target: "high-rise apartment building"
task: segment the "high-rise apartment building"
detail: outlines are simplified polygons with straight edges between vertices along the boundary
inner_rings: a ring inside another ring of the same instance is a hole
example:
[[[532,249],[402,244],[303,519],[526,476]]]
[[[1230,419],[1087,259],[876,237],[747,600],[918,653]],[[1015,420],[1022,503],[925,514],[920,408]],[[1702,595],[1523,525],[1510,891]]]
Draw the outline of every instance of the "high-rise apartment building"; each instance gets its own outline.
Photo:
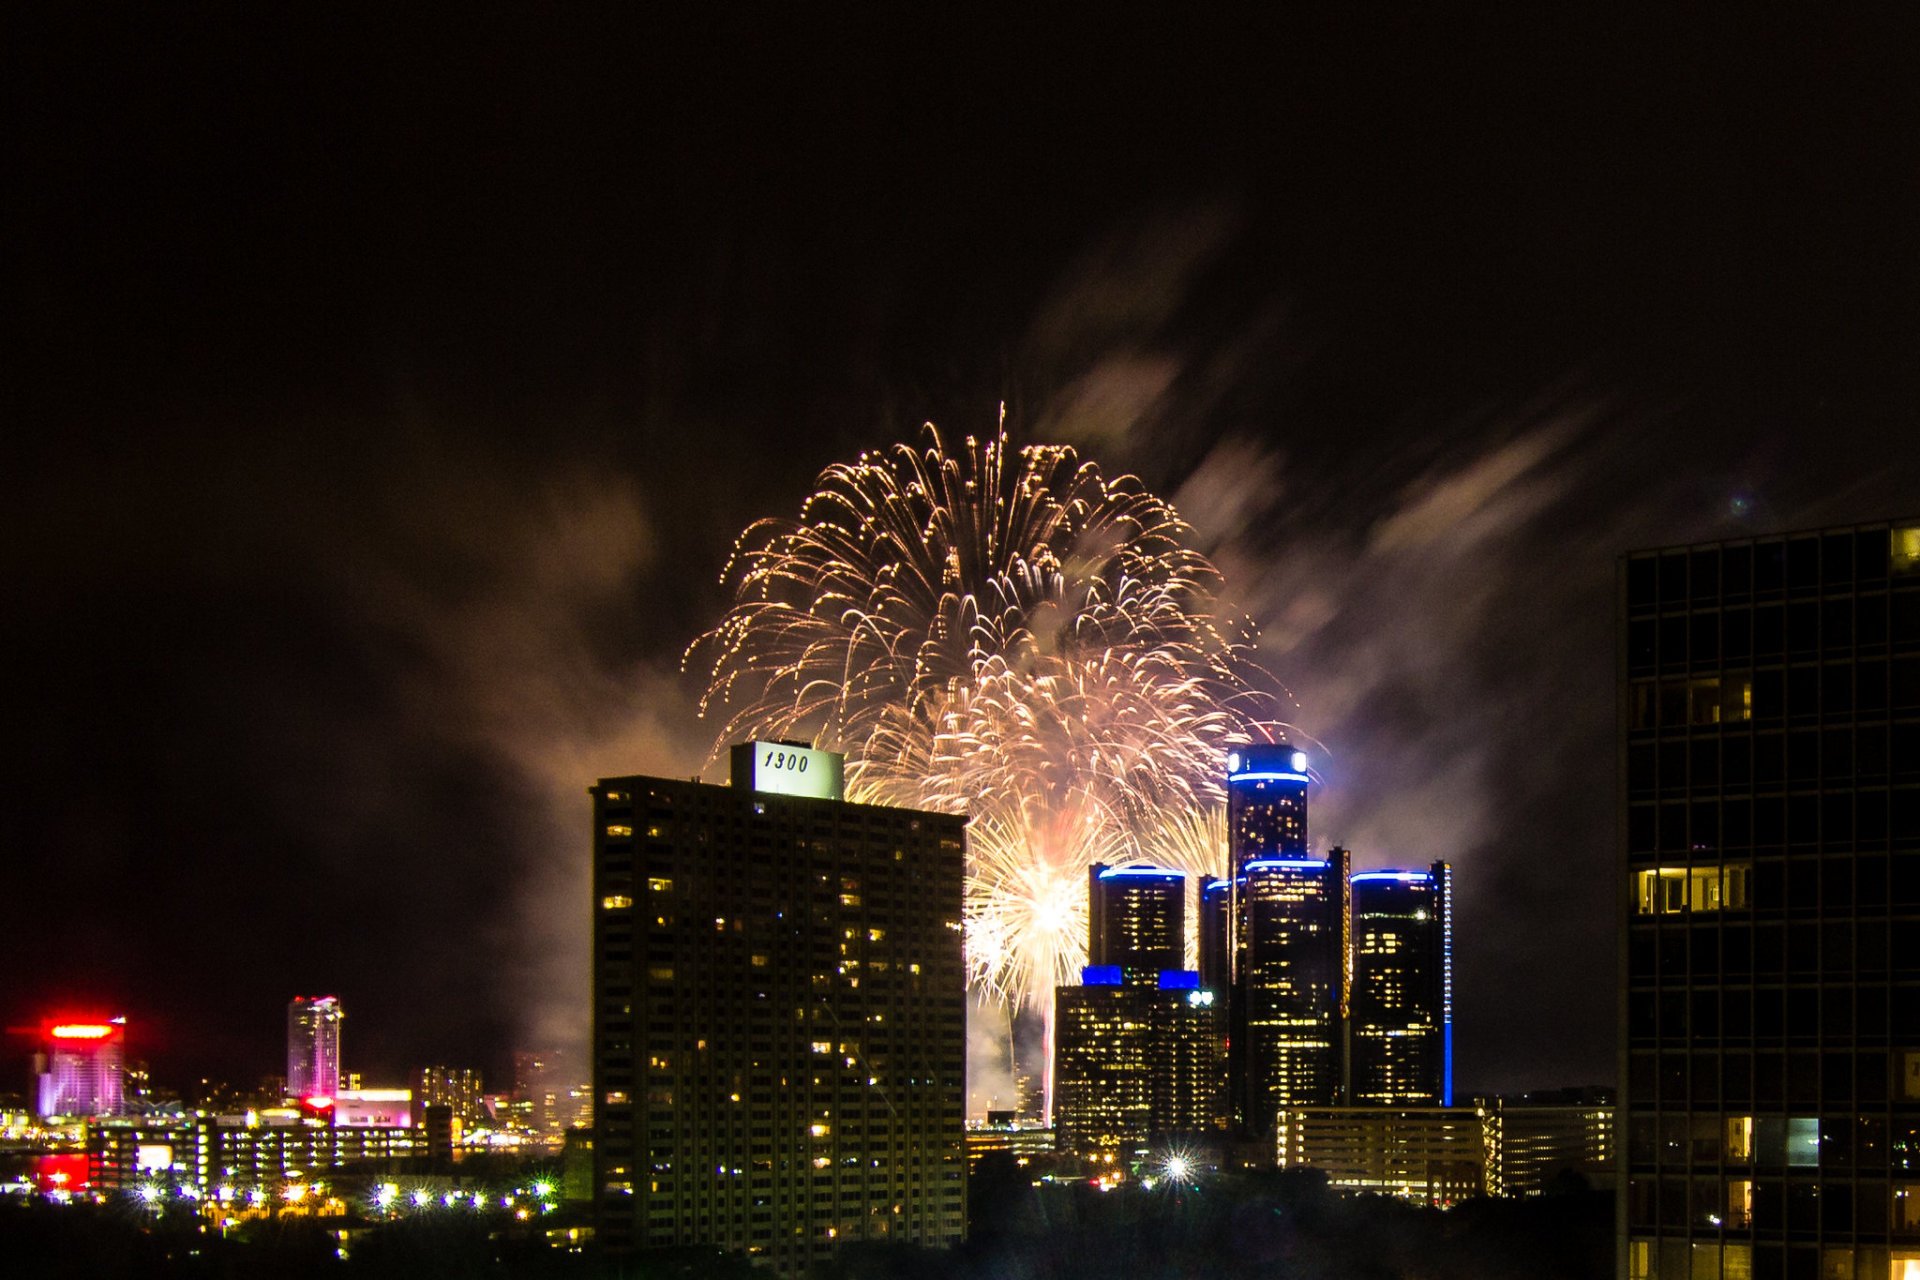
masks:
[[[1622,1022],[1625,1148],[1619,1273],[1634,1280],[1717,1277],[1907,1280],[1920,1276],[1920,521],[1902,521],[1632,553],[1624,558],[1619,581],[1621,918],[1625,936]]]
[[[1375,870],[1351,875],[1352,967],[1350,1066],[1351,1097],[1356,1104],[1452,1106],[1452,873],[1446,862],[1435,862],[1427,871]]]
[[[644,777],[605,778],[593,786],[595,1196],[598,1240],[615,1257],[648,1247],[706,1245],[741,1251],[782,1274],[802,1274],[847,1240],[956,1243],[965,1225],[964,1079],[966,1044],[961,900],[964,818],[843,801],[838,756],[789,743],[753,743],[734,748],[731,786]]]
[[[122,1115],[126,1109],[124,1073],[125,1061],[125,1018],[106,1020],[58,1019],[46,1026],[37,1085],[37,1112],[42,1117],[102,1117]]]
[[[286,1089],[289,1097],[334,1096],[341,1089],[340,1040],[343,1011],[339,1000],[333,996],[308,997],[296,996],[289,1004],[287,1014],[287,1070]]]

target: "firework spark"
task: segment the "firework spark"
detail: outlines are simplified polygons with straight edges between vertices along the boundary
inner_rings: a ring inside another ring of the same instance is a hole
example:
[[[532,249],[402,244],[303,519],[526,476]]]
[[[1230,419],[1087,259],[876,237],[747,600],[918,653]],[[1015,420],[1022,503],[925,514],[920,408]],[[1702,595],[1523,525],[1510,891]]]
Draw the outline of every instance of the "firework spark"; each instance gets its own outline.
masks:
[[[1186,543],[1191,531],[1171,506],[1130,477],[1111,478],[1064,446],[1031,446],[1011,452],[1005,433],[951,453],[931,425],[919,447],[902,445],[827,469],[796,521],[764,520],[744,531],[725,573],[734,601],[721,623],[688,650],[709,681],[701,711],[725,718],[715,749],[745,738],[804,736],[847,754],[849,798],[970,814],[966,949],[974,984],[1010,1006],[1050,1009],[1053,986],[1072,981],[1085,958],[1086,871],[1094,861],[1123,862],[1164,847],[1182,869],[1211,872],[1220,861],[1162,837],[1222,801],[1221,763],[1230,744],[1272,736],[1274,703],[1245,634],[1220,620],[1218,571]]]

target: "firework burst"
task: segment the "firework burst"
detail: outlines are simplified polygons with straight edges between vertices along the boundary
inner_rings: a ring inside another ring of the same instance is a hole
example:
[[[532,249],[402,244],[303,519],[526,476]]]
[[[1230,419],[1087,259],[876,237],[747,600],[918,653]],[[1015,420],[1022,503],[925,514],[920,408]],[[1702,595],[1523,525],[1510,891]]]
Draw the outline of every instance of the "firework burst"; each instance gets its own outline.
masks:
[[[1191,532],[1172,507],[1131,477],[1110,478],[1065,446],[1010,448],[1005,433],[951,452],[931,425],[919,446],[902,445],[827,469],[796,520],[763,520],[745,530],[724,573],[734,601],[721,623],[694,643],[687,658],[708,680],[701,712],[724,720],[715,749],[745,738],[805,736],[847,755],[849,798],[970,814],[966,949],[974,984],[1009,1005],[1050,1008],[1054,984],[1073,981],[1085,954],[1086,871],[1094,861],[1123,862],[1164,846],[1143,841],[1222,801],[1221,764],[1229,744],[1272,736],[1274,703],[1242,632],[1218,620],[1219,573],[1187,541]],[[1200,873],[1219,866],[1191,849],[1169,864]]]

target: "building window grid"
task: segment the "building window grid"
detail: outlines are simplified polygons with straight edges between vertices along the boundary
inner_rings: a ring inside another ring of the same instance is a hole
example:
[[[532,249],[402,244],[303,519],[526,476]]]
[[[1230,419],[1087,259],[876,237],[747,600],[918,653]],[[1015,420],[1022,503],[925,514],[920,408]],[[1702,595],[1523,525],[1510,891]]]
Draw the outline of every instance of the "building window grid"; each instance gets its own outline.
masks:
[[[1650,1250],[1654,1243],[1666,1244],[1668,1237],[1678,1234],[1682,1242],[1692,1242],[1702,1226],[1711,1227],[1710,1239],[1696,1242],[1701,1248],[1716,1248],[1714,1241],[1722,1231],[1741,1231],[1740,1224],[1730,1222],[1732,1205],[1727,1202],[1725,1213],[1715,1214],[1709,1223],[1664,1223],[1668,1228],[1679,1227],[1678,1232],[1656,1228],[1652,1242],[1642,1237],[1646,1228],[1653,1224],[1646,1221],[1643,1207],[1631,1205],[1628,1250],[1628,1273],[1635,1276],[1655,1274],[1651,1265]],[[1822,1080],[1818,1096],[1824,1101],[1843,1093],[1837,1100],[1852,1107],[1851,1115],[1864,1115],[1866,1099],[1857,1098],[1855,1092],[1861,1085],[1850,1077],[1856,1057],[1852,1054],[1841,1057],[1824,1052],[1828,1038],[1826,1021],[1818,1022],[1811,1038],[1819,1054],[1816,1060],[1824,1063],[1824,1070],[1830,1071],[1839,1063],[1848,1074],[1846,1090],[1834,1090],[1831,1081]],[[1791,703],[1786,709],[1789,722],[1811,723],[1823,729],[1832,721],[1848,725],[1857,725],[1860,715],[1855,698],[1839,699],[1823,696],[1802,716]],[[1862,1191],[1869,1195],[1886,1195],[1894,1191],[1894,1187],[1886,1181],[1860,1176],[1857,1171],[1844,1172],[1839,1169],[1822,1170],[1822,1184],[1829,1189],[1829,1203],[1833,1202],[1836,1193],[1857,1202]],[[1724,1057],[1746,1057],[1750,1069],[1756,1050],[1750,1045],[1744,1054],[1721,1054],[1717,1032],[1712,1038],[1687,1033],[1689,1029],[1683,1029],[1679,1059],[1683,1065],[1692,1065],[1696,1058],[1717,1066]],[[1825,901],[1827,887],[1823,882],[1820,896],[1810,904],[1781,904],[1786,905],[1809,905],[1808,913],[1816,922],[1824,924],[1831,917],[1843,915],[1849,921],[1861,914],[1857,898],[1850,896],[1846,902],[1832,903]],[[1753,1173],[1751,1165],[1743,1163],[1723,1164],[1712,1171],[1713,1176],[1705,1181],[1719,1197],[1725,1197],[1737,1185],[1744,1187],[1750,1196],[1753,1183],[1752,1177],[1736,1179],[1729,1176],[1735,1173]],[[1723,991],[1727,988],[1725,971],[1718,967],[1706,972],[1698,972],[1694,963],[1698,956],[1698,951],[1688,957],[1685,979],[1687,989],[1691,990],[1704,981],[1712,990]],[[1710,1102],[1716,1104],[1711,1111],[1694,1108],[1694,1090],[1686,1090],[1678,1114],[1691,1123],[1696,1116],[1724,1121],[1726,1104],[1718,1102],[1718,1081],[1716,1081],[1716,1095]],[[1810,1226],[1821,1240],[1831,1233],[1836,1239],[1855,1240],[1855,1221],[1833,1221],[1824,1215],[1816,1218]],[[1847,582],[1828,591],[1803,587],[1796,593],[1830,599],[1837,594],[1844,600],[1852,597],[1856,589],[1850,573]],[[1815,787],[1824,781],[1831,791],[1836,782],[1843,781],[1850,786],[1857,786],[1857,776],[1850,773],[1842,779],[1832,778],[1833,763],[1830,757],[1822,760],[1825,770],[1814,778]],[[1829,976],[1830,961],[1838,957],[1823,946],[1816,962],[1814,990],[1819,990]],[[1848,846],[1852,852],[1830,859],[1836,863],[1851,863],[1859,860],[1859,839],[1850,833],[1834,841]],[[1743,1270],[1751,1261],[1750,1245],[1729,1241],[1727,1261],[1732,1264],[1737,1258]],[[1655,952],[1676,942],[1675,931],[1658,928],[1653,931]],[[1722,738],[1735,731],[1728,725],[1716,723],[1709,729],[1688,729],[1688,737],[1703,732]],[[1844,956],[1852,973],[1858,973],[1856,956],[1852,949],[1854,940],[1850,936],[1846,941]],[[1650,979],[1653,986],[1658,989],[1661,968],[1656,964],[1650,974],[1631,973],[1637,984],[1644,977]],[[1635,1171],[1650,1167],[1637,1158],[1632,1145],[1628,1144],[1627,1162]],[[1654,1108],[1654,1116],[1664,1117],[1668,1114],[1667,1099],[1660,1097]],[[1685,739],[1660,741],[1660,750],[1679,750]],[[1853,667],[1831,663],[1826,670],[1847,670],[1849,683],[1853,683]],[[1857,1044],[1857,1034],[1846,1034],[1835,1038],[1851,1046]],[[1706,930],[1710,935],[1719,935],[1721,921],[1715,918]],[[1705,1052],[1698,1051],[1699,1042],[1710,1039],[1713,1048]],[[1661,1222],[1671,1216],[1663,1206],[1655,1222]],[[1659,1046],[1665,1031],[1662,1027],[1655,1035],[1654,1043]],[[1839,616],[1838,611],[1829,611],[1829,616],[1824,625],[1831,626],[1831,619]],[[1791,1225],[1804,1230],[1810,1225],[1804,1220]],[[1884,1116],[1891,1100],[1881,1102],[1880,1109]],[[1692,1158],[1696,1153],[1689,1149],[1687,1167],[1693,1167]],[[1720,780],[1716,777],[1712,782],[1714,791],[1719,792]],[[1782,779],[1782,791],[1793,785],[1791,781]],[[1650,1168],[1660,1169],[1665,1166],[1657,1159]],[[1813,1187],[1813,1183],[1791,1183],[1788,1185]],[[1634,1099],[1629,1098],[1629,1115],[1634,1110]],[[1876,1234],[1866,1228],[1861,1229],[1868,1238]],[[1808,1191],[1804,1198],[1809,1199],[1818,1192]],[[1741,726],[1748,733],[1752,733],[1752,725]],[[1816,844],[1821,833],[1816,830],[1813,834]],[[1663,1266],[1658,1273],[1665,1276],[1667,1269]],[[1898,712],[1888,707],[1889,717]],[[1635,860],[1629,850],[1629,865]],[[1891,895],[1881,894],[1883,902]],[[1630,601],[1629,614],[1635,612]],[[1725,1156],[1726,1152],[1723,1147],[1718,1154]],[[1787,648],[1791,648],[1793,641],[1789,639]],[[1716,601],[1724,607],[1726,601]],[[1663,567],[1669,558],[1663,558]],[[1713,1273],[1720,1274],[1716,1266]],[[1817,1119],[1809,1122],[1819,1124]]]

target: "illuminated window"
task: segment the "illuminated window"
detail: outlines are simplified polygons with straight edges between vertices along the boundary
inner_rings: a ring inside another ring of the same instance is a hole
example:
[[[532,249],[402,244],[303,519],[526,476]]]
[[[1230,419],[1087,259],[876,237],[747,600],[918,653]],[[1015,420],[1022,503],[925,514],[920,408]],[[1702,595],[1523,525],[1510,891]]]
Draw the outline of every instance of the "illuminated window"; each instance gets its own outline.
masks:
[[[630,797],[629,793],[622,791],[610,791],[605,794],[606,801],[610,803],[625,803],[629,801]]]
[[[1644,915],[1714,912],[1744,908],[1749,904],[1750,864],[1738,863],[1724,866],[1660,867],[1634,872],[1636,913]]]
[[[1725,1214],[1725,1225],[1731,1229],[1742,1229],[1752,1226],[1752,1202],[1753,1182],[1748,1179],[1729,1179],[1726,1185],[1727,1199]]]
[[[1740,722],[1752,720],[1753,683],[1751,676],[1743,675],[1724,676],[1720,683],[1720,720],[1724,722]]]
[[[670,982],[674,979],[674,969],[670,966],[656,966],[648,968],[649,981]]]
[[[1893,1201],[1892,1230],[1897,1235],[1905,1236],[1920,1235],[1920,1183],[1899,1183],[1893,1185]],[[1914,1276],[1920,1277],[1920,1262],[1915,1262]],[[1920,1255],[1913,1255],[1916,1259],[1920,1259]]]
[[[617,910],[629,908],[634,904],[630,896],[623,895],[609,895],[602,898],[602,908],[606,910]]]
[[[1906,1050],[1896,1054],[1899,1078],[1897,1084],[1898,1096],[1907,1100],[1920,1100],[1920,1051]]]
[[[1920,526],[1894,529],[1892,533],[1892,572],[1897,575],[1920,573]]]
[[[655,877],[648,880],[648,887],[651,892],[662,893],[672,892],[673,884],[671,878],[663,878]]]
[[[1751,1161],[1753,1153],[1753,1116],[1731,1116],[1725,1120],[1725,1160],[1731,1164],[1745,1164]]]
[[[1697,725],[1719,723],[1722,717],[1721,682],[1717,677],[1691,680],[1687,686],[1688,700],[1688,722]]]
[[[1786,1164],[1790,1167],[1817,1167],[1819,1162],[1819,1121],[1812,1117],[1788,1117],[1786,1124]]]
[[[610,824],[605,829],[606,835],[610,837],[632,837],[633,831],[631,826],[615,824]]]
[[[769,963],[769,956],[764,954],[753,954],[751,957],[751,963],[752,967],[767,967]]]

